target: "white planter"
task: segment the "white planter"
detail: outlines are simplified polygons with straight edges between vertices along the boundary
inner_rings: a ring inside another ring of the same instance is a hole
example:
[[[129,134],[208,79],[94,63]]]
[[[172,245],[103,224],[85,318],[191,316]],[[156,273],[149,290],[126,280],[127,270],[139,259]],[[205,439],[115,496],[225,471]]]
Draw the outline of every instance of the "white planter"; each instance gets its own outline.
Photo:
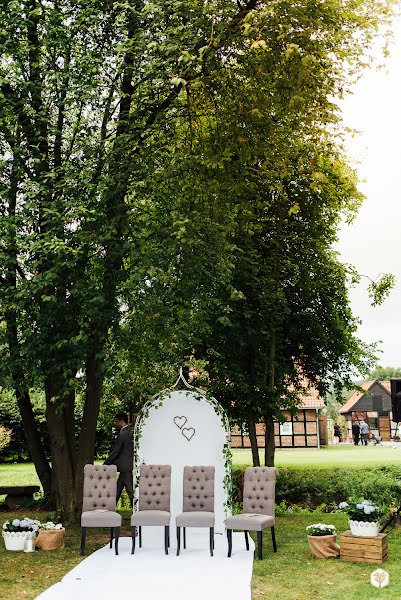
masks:
[[[3,531],[2,533],[5,544],[6,550],[17,551],[23,551],[24,549],[26,537],[28,532],[11,532]]]
[[[370,522],[356,521],[349,519],[349,522],[351,533],[356,536],[367,537],[374,537],[378,535],[379,531],[379,522]]]

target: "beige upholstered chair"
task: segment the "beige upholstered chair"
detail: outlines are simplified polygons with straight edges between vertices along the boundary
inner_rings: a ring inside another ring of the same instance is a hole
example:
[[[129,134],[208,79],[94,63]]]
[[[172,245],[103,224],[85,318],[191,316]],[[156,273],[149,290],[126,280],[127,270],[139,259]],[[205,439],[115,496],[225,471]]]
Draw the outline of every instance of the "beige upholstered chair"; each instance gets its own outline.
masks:
[[[84,476],[83,507],[81,517],[81,555],[83,555],[85,550],[86,534],[87,527],[106,527],[111,529],[110,547],[112,547],[113,534],[115,537],[115,552],[118,556],[118,543],[121,525],[121,515],[116,512],[116,495],[117,483],[116,481],[117,469],[115,465],[97,465],[87,464],[84,468]]]
[[[177,557],[180,553],[180,547],[181,537],[180,532],[182,526],[184,535],[184,548],[186,548],[186,527],[208,527],[210,534],[210,553],[213,557],[214,541],[214,525],[215,521],[214,508],[214,486],[215,470],[214,466],[184,466],[183,489],[183,512],[176,517],[177,537]]]
[[[228,558],[232,553],[232,529],[244,530],[245,534],[246,547],[249,551],[248,531],[256,531],[258,543],[258,558],[262,560],[262,533],[264,529],[269,528],[271,529],[273,548],[274,552],[277,551],[274,528],[275,522],[275,514],[274,510],[275,502],[275,484],[278,471],[273,467],[248,467],[245,471],[244,487],[243,494],[243,513],[229,517],[226,521],[228,544]]]
[[[168,554],[168,550],[170,535],[169,529],[170,521],[171,465],[141,465],[140,470],[138,511],[131,516],[132,546],[132,554],[135,554],[135,548],[136,526],[139,530],[139,546],[142,547],[142,526],[164,526],[164,531],[165,553]]]

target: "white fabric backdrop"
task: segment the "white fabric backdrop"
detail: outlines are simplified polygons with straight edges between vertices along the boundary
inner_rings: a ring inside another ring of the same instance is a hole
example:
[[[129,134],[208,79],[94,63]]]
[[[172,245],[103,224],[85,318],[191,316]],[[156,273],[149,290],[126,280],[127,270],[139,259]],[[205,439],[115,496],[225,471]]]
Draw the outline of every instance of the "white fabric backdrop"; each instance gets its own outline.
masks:
[[[141,436],[137,447],[140,463],[153,464],[168,464],[172,466],[172,478],[171,507],[172,517],[171,524],[174,528],[175,515],[182,512],[183,480],[183,468],[187,465],[215,465],[215,512],[216,518],[215,531],[221,534],[225,531],[224,527],[225,515],[224,507],[227,501],[227,492],[224,488],[223,481],[225,474],[225,459],[223,453],[224,446],[227,441],[227,435],[220,417],[209,402],[198,393],[187,390],[178,390],[169,392],[163,399],[163,405],[158,407],[152,405],[147,416],[141,426]],[[172,543],[175,537],[173,528]]]

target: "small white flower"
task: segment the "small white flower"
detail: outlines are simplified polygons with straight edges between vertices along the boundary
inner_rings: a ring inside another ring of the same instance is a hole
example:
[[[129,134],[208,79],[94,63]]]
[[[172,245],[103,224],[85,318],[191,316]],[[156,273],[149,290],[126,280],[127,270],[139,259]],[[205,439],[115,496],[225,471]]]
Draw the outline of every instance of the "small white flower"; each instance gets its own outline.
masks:
[[[347,502],[344,501],[342,502],[337,506],[341,509],[346,508],[348,506],[349,506]]]
[[[19,519],[15,519],[12,521],[12,525],[16,527],[20,526],[20,521]]]

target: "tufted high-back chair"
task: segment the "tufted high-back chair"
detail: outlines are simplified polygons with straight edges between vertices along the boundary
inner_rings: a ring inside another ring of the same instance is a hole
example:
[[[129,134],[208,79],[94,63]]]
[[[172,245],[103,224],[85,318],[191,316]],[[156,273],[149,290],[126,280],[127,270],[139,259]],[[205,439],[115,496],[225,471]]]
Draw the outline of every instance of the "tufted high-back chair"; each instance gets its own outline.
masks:
[[[258,557],[262,560],[262,532],[270,527],[274,553],[277,549],[274,529],[275,523],[275,483],[278,471],[275,467],[248,467],[245,471],[243,494],[243,513],[230,516],[226,519],[226,524],[228,543],[228,556],[230,557],[232,553],[232,534],[233,530],[243,530],[245,534],[246,547],[249,551],[249,546],[248,531],[256,531],[258,543]]]
[[[111,511],[115,511],[116,507],[116,499],[117,485],[116,481],[117,469],[116,465],[97,465],[87,464],[84,468],[83,512],[102,509]]]
[[[186,547],[186,527],[205,527],[209,528],[210,553],[213,557],[214,541],[214,525],[215,521],[214,508],[214,492],[215,470],[215,466],[185,466],[183,476],[183,512],[176,516],[177,542],[177,557],[180,553],[181,533],[181,529],[183,529],[184,537],[184,550]]]
[[[277,469],[273,467],[248,467],[245,471],[243,494],[243,507],[244,513],[252,513],[269,515],[275,517],[275,486]]]
[[[184,466],[183,489],[183,512],[192,512],[197,511],[214,512],[214,488],[215,466]]]
[[[168,549],[170,537],[170,523],[171,469],[171,465],[149,465],[143,464],[140,466],[139,495],[138,510],[131,516],[132,554],[135,554],[135,546],[136,530],[138,527],[139,533],[139,546],[142,547],[142,526],[164,526],[164,535],[165,553],[168,554]]]
[[[116,512],[117,474],[117,467],[114,465],[100,465],[86,464],[84,469],[83,506],[81,517],[81,555],[85,553],[86,533],[87,528],[96,527],[106,527],[110,528],[110,548],[112,547],[113,539],[115,539],[115,553],[118,554],[118,542],[120,533],[121,521],[121,515]]]
[[[171,475],[171,465],[141,465],[140,469],[139,492],[139,503],[138,507],[139,511],[151,510],[170,511]]]

